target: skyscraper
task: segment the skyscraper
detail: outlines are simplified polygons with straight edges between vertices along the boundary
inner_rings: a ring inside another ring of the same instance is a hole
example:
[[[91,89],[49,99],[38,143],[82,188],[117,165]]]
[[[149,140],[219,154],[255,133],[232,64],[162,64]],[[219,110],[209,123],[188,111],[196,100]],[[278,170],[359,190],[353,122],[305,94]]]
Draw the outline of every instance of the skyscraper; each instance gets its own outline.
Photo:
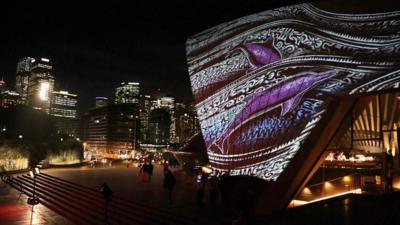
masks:
[[[106,97],[96,97],[95,100],[95,108],[103,107],[108,105],[108,98]]]
[[[78,128],[78,120],[76,119],[77,115],[77,105],[78,99],[76,94],[69,93],[68,91],[53,91],[51,96],[50,115],[54,117],[58,131],[58,133],[67,135],[72,136],[76,136]]]
[[[70,93],[67,91],[53,91],[52,94],[51,100],[50,115],[57,117],[70,118],[76,118],[77,112],[76,108],[77,106],[77,95],[75,94]]]
[[[21,99],[19,93],[18,93],[14,91],[10,91],[6,90],[8,91],[2,91],[4,92],[0,93],[0,108],[8,108],[13,107],[20,104]]]
[[[136,82],[123,82],[122,81],[121,86],[117,87],[115,93],[115,104],[130,103],[139,103],[139,90],[140,90],[139,86],[140,84]]]
[[[31,66],[31,74],[29,78],[28,87],[28,94],[27,99],[29,105],[36,109],[43,110],[48,113],[50,112],[50,107],[51,95],[53,91],[54,85],[53,67],[50,62],[50,59],[42,58],[33,62]]]
[[[35,61],[35,59],[31,57],[24,57],[17,63],[16,74],[15,90],[18,92],[21,98],[21,102],[22,104],[26,104],[27,103],[28,89],[29,78],[31,71],[31,66]]]
[[[86,149],[91,151],[95,155],[99,154],[110,153],[120,154],[121,152],[125,152],[138,149],[137,141],[140,136],[138,123],[139,121],[138,112],[138,108],[136,104],[114,104],[103,107],[93,108],[89,110],[88,114],[84,115],[82,121],[81,139],[86,143]]]

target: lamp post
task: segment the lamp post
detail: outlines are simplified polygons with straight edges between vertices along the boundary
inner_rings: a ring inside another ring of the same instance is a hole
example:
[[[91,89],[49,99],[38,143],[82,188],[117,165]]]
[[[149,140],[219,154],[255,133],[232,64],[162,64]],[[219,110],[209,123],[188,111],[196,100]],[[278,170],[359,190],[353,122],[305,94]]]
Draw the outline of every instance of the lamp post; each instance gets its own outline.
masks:
[[[35,205],[39,204],[39,199],[36,195],[36,177],[39,173],[40,175],[40,169],[37,167],[36,167],[30,171],[30,175],[33,179],[33,193],[32,197],[29,197],[27,203],[30,205]]]

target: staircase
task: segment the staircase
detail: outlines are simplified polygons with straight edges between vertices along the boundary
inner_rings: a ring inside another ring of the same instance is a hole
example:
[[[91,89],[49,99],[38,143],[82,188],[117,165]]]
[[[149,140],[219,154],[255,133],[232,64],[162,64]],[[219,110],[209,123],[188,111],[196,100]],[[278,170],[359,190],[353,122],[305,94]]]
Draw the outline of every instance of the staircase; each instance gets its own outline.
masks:
[[[112,200],[107,205],[107,220],[106,217],[106,203],[100,191],[43,173],[35,175],[35,191],[40,203],[60,214],[76,224],[101,224],[124,225],[124,224],[133,225],[190,225],[194,223],[189,218],[166,211],[127,200],[114,196]],[[15,176],[4,176],[3,181],[23,193],[29,196],[33,196],[34,179],[27,174]]]

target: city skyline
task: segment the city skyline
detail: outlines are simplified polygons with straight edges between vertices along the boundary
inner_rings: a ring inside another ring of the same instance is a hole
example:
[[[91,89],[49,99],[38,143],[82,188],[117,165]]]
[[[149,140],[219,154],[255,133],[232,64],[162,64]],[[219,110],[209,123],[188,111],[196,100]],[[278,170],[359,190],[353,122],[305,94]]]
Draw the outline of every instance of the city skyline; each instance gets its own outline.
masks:
[[[15,82],[16,63],[23,57],[43,57],[53,59],[55,74],[55,79],[59,81],[55,88],[79,94],[79,102],[78,110],[80,114],[93,105],[95,96],[113,96],[114,88],[122,82],[127,81],[141,82],[143,93],[147,94],[159,89],[181,101],[188,102],[193,102],[186,64],[185,47],[186,38],[214,25],[269,8],[276,8],[290,1],[273,1],[268,3],[260,1],[252,1],[244,3],[240,8],[229,6],[228,1],[215,2],[209,1],[194,2],[190,6],[186,4],[154,2],[148,3],[130,4],[120,1],[109,3],[101,2],[94,4],[58,2],[57,4],[45,1],[40,3],[32,2],[27,2],[23,4],[10,4],[6,13],[2,14],[0,22],[5,32],[0,38],[2,45],[2,50],[0,54],[0,71],[8,85]],[[230,10],[223,10],[228,6]]]

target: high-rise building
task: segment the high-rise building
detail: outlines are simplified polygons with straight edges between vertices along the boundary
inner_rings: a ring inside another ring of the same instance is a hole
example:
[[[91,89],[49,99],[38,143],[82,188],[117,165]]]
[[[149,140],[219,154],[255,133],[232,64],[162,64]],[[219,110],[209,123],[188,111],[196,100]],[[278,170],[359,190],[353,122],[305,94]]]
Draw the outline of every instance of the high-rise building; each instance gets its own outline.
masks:
[[[114,105],[110,105],[103,107],[93,108],[89,110],[88,114],[83,116],[81,138],[85,144],[85,148],[95,154],[113,153],[120,154],[118,153],[134,150],[138,148],[137,141],[140,136],[138,122],[139,122],[138,109],[137,104],[118,104]]]
[[[140,129],[140,142],[143,143],[149,143],[149,117],[151,105],[151,96],[147,95],[141,95],[140,98],[139,105],[139,109]]]
[[[36,109],[42,110],[48,113],[50,112],[50,107],[51,95],[53,91],[54,85],[53,67],[50,62],[50,59],[42,58],[33,62],[31,66],[31,74],[29,78],[28,87],[28,94],[27,99],[29,105]]]
[[[76,118],[77,114],[77,103],[78,99],[76,94],[69,93],[68,91],[53,91],[52,94],[51,100],[50,115],[57,117],[70,118]]]
[[[76,136],[78,131],[78,127],[77,110],[77,105],[78,99],[76,94],[69,93],[68,91],[53,91],[51,96],[50,115],[54,117],[57,129],[58,129],[58,133],[70,136]]]
[[[190,107],[187,107],[185,104],[181,103],[177,103],[176,106],[175,115],[174,115],[176,122],[176,143],[180,143],[181,144],[186,142],[195,134],[199,132],[199,126],[196,115],[195,111]]]
[[[170,134],[171,116],[168,111],[164,108],[159,108],[151,111],[149,119],[149,124],[150,144],[161,145],[166,145],[170,143]]]
[[[21,103],[26,105],[27,101],[28,92],[29,80],[29,75],[30,77],[32,62],[33,64],[36,60],[34,58],[30,57],[24,57],[17,63],[16,74],[15,90],[20,94],[21,98]]]
[[[121,86],[117,87],[115,93],[115,104],[130,103],[139,103],[139,94],[140,90],[139,86],[140,84],[136,82],[123,82],[122,81]]]
[[[176,120],[174,115],[175,113],[175,99],[172,97],[168,97],[163,93],[159,92],[154,95],[154,100],[153,98],[151,108],[152,110],[157,109],[164,109],[169,113],[171,122],[170,125],[170,136],[168,140],[172,143],[176,143],[177,142],[176,137]]]
[[[104,107],[108,105],[108,98],[106,97],[96,97],[95,102],[95,108]]]
[[[20,104],[21,103],[21,99],[20,94],[14,91],[2,91],[4,92],[0,93],[0,108],[8,108],[13,107]]]

